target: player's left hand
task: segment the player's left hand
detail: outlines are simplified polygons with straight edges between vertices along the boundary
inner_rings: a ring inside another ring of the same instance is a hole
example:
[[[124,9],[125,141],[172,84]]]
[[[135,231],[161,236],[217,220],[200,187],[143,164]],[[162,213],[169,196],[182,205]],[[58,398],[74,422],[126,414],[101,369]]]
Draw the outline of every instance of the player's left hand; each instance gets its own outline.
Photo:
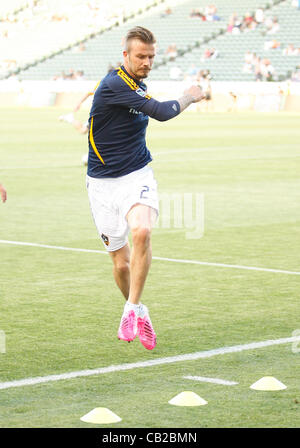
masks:
[[[205,98],[205,94],[203,92],[202,88],[198,86],[193,85],[187,89],[184,93],[186,95],[191,95],[194,99],[193,103],[194,102],[198,102]]]

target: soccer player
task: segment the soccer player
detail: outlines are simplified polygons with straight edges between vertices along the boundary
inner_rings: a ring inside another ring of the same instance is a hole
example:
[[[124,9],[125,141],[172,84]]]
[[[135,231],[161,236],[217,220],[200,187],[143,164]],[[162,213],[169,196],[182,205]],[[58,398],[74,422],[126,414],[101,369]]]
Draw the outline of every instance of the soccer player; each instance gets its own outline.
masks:
[[[75,118],[74,114],[79,110],[81,106],[90,96],[94,95],[95,91],[100,83],[99,81],[93,90],[86,93],[80,100],[74,108],[72,112],[65,115],[61,115],[59,118],[60,121],[64,121],[73,125],[74,128],[81,134],[87,134],[89,129],[89,125],[88,121],[87,121],[83,123]]]
[[[165,121],[174,118],[191,104],[200,101],[204,96],[200,87],[192,86],[177,100],[159,102],[149,95],[144,80],[151,70],[155,55],[155,38],[151,31],[141,27],[135,27],[128,32],[124,41],[123,65],[106,75],[95,92],[89,118],[89,152],[87,176],[87,187],[90,205],[95,224],[105,246],[113,261],[113,272],[115,280],[126,300],[117,338],[130,342],[137,336],[145,348],[151,350],[156,346],[156,335],[152,325],[147,307],[141,303],[141,296],[150,266],[152,257],[151,246],[151,231],[158,214],[158,205],[157,186],[150,163],[152,159],[145,141],[146,128],[150,117],[160,121]],[[127,240],[129,230],[132,236],[132,250]]]
[[[88,121],[84,122],[84,123],[75,118],[75,113],[79,110],[81,106],[90,96],[94,95],[95,92],[97,88],[100,83],[100,80],[96,85],[93,90],[88,92],[82,97],[73,110],[74,111],[65,115],[61,115],[59,118],[60,121],[64,121],[71,124],[79,133],[83,135],[88,133],[89,129],[89,123]],[[89,154],[84,154],[82,158],[82,162],[86,165],[87,165],[88,155]]]
[[[7,192],[3,185],[1,183],[0,186],[0,192],[1,198],[3,203],[6,202],[7,198]]]

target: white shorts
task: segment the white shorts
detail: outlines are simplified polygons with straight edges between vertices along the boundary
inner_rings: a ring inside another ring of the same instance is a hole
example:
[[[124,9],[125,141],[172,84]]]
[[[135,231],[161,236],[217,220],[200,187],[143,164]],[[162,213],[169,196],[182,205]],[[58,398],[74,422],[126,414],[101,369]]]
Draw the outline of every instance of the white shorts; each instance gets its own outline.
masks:
[[[133,205],[140,203],[152,207],[158,213],[159,206],[157,189],[157,185],[151,166],[146,166],[141,169],[133,172],[127,175],[115,178],[94,178],[87,176],[86,182],[92,215],[99,234],[107,251],[115,251],[123,247],[127,243],[128,239],[129,228],[126,216]]]

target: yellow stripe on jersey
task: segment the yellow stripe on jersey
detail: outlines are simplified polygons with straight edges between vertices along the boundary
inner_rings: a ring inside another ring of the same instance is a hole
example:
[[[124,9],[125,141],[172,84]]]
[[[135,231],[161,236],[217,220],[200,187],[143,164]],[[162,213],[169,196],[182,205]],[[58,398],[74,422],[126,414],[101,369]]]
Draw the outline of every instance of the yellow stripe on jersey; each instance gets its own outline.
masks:
[[[134,80],[127,75],[122,69],[123,68],[119,68],[118,73],[117,73],[126,84],[133,90],[138,90],[140,87],[136,84]],[[145,97],[146,99],[150,99],[151,97],[150,95],[146,94]]]
[[[100,154],[95,144],[93,136],[93,130],[92,132],[93,126],[93,118],[95,117],[92,117],[91,122],[89,134],[90,142],[95,153],[102,163],[105,165],[105,163]]]
[[[129,77],[122,69],[123,68],[119,68],[118,73],[119,76],[130,86],[132,90],[137,90],[139,87],[132,78]]]
[[[94,91],[90,91],[89,94],[90,95],[94,95],[95,92],[99,85],[101,81],[102,80],[98,81],[93,90]]]

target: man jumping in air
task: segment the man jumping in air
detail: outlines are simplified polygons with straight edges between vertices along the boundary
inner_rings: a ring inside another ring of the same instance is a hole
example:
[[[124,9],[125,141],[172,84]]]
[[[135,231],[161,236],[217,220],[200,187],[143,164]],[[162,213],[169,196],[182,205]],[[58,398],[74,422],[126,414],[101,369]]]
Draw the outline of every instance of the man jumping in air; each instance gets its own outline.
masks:
[[[127,33],[123,55],[123,65],[105,76],[95,92],[89,119],[89,151],[87,177],[87,188],[93,218],[100,236],[113,261],[113,272],[115,280],[126,300],[118,332],[119,339],[131,342],[137,335],[145,348],[151,350],[156,346],[156,335],[149,316],[148,308],[141,303],[141,297],[152,259],[151,242],[151,231],[158,214],[158,201],[157,186],[150,163],[152,158],[145,141],[146,128],[150,117],[160,121],[165,121],[175,117],[190,105],[205,98],[200,87],[192,86],[177,100],[160,102],[148,95],[144,80],[151,70],[155,55],[155,38],[151,31],[141,27],[135,27]],[[132,236],[132,250],[128,242],[129,230]]]

